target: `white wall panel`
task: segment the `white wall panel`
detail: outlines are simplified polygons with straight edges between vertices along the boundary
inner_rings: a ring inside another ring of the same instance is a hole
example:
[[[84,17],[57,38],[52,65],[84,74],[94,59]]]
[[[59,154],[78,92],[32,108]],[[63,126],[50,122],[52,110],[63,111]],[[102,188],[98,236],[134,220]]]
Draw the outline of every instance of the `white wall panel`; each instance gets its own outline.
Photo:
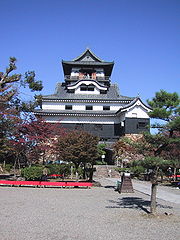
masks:
[[[93,105],[93,110],[96,111],[102,111],[103,110],[103,106],[97,105]]]
[[[135,106],[132,108],[128,110],[130,111],[126,112],[125,116],[128,117],[130,117],[135,118],[133,117],[142,118],[149,118],[149,117],[147,113],[142,107],[143,106]]]
[[[93,110],[96,111],[101,111],[103,110],[103,106],[110,106],[110,111],[117,111],[121,108],[120,107],[119,105],[112,104],[114,105],[103,103],[105,104],[101,103],[90,103],[85,105],[84,103],[80,104],[74,103],[66,103],[62,102],[64,103],[58,102],[43,102],[42,107],[43,110],[65,110],[65,105],[71,105],[73,106],[73,110],[84,110],[86,109],[86,105],[91,105],[93,106]],[[90,92],[88,91],[87,91],[88,93]]]
[[[75,104],[73,104],[73,110],[77,110],[81,111],[85,110],[85,105]]]
[[[48,110],[64,110],[65,109],[65,105],[60,103],[61,102],[54,103],[56,102],[52,103],[54,102],[43,102],[42,107],[43,110],[47,109]]]
[[[120,106],[116,105],[112,105],[114,106],[110,106],[110,110],[117,111],[120,109]],[[108,105],[107,104],[107,106],[108,106]]]

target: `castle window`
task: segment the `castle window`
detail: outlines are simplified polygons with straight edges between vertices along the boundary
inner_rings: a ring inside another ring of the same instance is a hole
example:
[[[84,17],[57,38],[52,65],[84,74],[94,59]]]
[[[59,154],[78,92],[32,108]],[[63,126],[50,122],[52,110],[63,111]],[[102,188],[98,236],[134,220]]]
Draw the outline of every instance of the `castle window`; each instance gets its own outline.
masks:
[[[72,110],[72,105],[65,105],[65,110]]]
[[[94,87],[95,88],[93,84],[88,85],[88,86],[84,84],[83,83],[80,87],[80,91],[94,91]]]
[[[94,85],[92,84],[88,86],[87,90],[90,91],[94,91]]]
[[[103,106],[103,110],[110,110],[110,106]]]
[[[105,90],[100,90],[100,94],[106,94],[108,92]]]
[[[86,108],[86,110],[93,110],[93,106],[89,105],[87,105]]]
[[[83,84],[80,86],[80,91],[87,91],[87,85]]]

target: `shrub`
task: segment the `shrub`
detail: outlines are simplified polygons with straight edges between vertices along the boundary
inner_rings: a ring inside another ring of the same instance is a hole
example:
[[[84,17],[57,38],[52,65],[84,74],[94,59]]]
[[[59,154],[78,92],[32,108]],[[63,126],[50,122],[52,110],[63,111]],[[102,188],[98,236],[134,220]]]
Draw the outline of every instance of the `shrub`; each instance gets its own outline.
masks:
[[[13,164],[6,164],[5,166],[5,170],[8,172],[10,172],[13,167]]]
[[[76,175],[76,171],[78,173],[78,177],[81,178],[83,178],[83,169],[80,167],[78,167],[78,169],[73,168],[73,174]]]
[[[47,167],[49,171],[49,174],[58,174],[66,176],[70,175],[71,172],[70,167],[72,167],[68,164],[49,164],[45,167]]]
[[[42,178],[43,174],[43,169],[42,165],[41,167],[35,166],[31,166],[33,167],[28,167],[21,170],[21,174],[23,178],[24,177],[27,180],[40,180]]]

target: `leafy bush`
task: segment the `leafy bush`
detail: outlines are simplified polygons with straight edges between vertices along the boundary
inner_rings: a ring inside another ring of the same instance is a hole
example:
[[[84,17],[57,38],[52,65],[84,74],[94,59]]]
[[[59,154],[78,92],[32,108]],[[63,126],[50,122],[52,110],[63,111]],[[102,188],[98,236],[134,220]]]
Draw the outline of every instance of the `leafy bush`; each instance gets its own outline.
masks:
[[[7,164],[5,165],[5,169],[7,172],[11,172],[10,171],[13,167],[13,165],[11,164]]]
[[[40,167],[36,166],[31,166],[33,167],[28,167],[21,170],[21,174],[23,178],[24,177],[27,180],[40,180],[42,178],[43,174],[43,166]]]
[[[73,169],[73,174],[76,175],[76,170],[78,174],[79,179],[80,178],[84,177],[83,176],[83,169],[80,167],[79,166],[77,170],[74,168]]]
[[[47,167],[49,171],[49,174],[58,174],[66,176],[70,175],[71,171],[70,169],[71,165],[67,164],[49,164],[45,167]]]
[[[106,144],[104,143],[100,144],[99,143],[97,147],[98,149],[98,155],[101,159],[101,156],[106,154],[105,147],[106,149]]]

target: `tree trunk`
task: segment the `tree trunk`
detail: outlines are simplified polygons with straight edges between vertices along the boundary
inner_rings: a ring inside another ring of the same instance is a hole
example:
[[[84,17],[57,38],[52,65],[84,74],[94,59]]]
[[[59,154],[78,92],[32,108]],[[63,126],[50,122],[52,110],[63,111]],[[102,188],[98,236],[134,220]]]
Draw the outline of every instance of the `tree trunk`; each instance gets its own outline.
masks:
[[[75,176],[77,182],[79,180],[79,176],[78,172],[79,164],[75,164],[74,162],[75,168],[75,174],[76,178]]]
[[[86,179],[86,168],[84,163],[83,166],[83,179]]]
[[[150,213],[154,215],[156,214],[156,201],[157,189],[158,183],[156,182],[157,183],[152,183],[151,190],[151,200],[150,209]]]
[[[69,178],[73,179],[73,166],[71,166],[71,177]]]
[[[92,182],[93,180],[93,167],[94,169],[93,164],[90,170],[89,181]]]
[[[42,160],[43,158],[43,165],[45,165],[45,151],[43,151],[43,155]]]
[[[6,160],[4,160],[3,164],[3,168],[5,171],[6,164]]]
[[[177,170],[175,166],[174,169],[174,174],[173,172],[174,176],[174,178],[173,176],[175,182],[177,180],[177,176],[176,171]]]

